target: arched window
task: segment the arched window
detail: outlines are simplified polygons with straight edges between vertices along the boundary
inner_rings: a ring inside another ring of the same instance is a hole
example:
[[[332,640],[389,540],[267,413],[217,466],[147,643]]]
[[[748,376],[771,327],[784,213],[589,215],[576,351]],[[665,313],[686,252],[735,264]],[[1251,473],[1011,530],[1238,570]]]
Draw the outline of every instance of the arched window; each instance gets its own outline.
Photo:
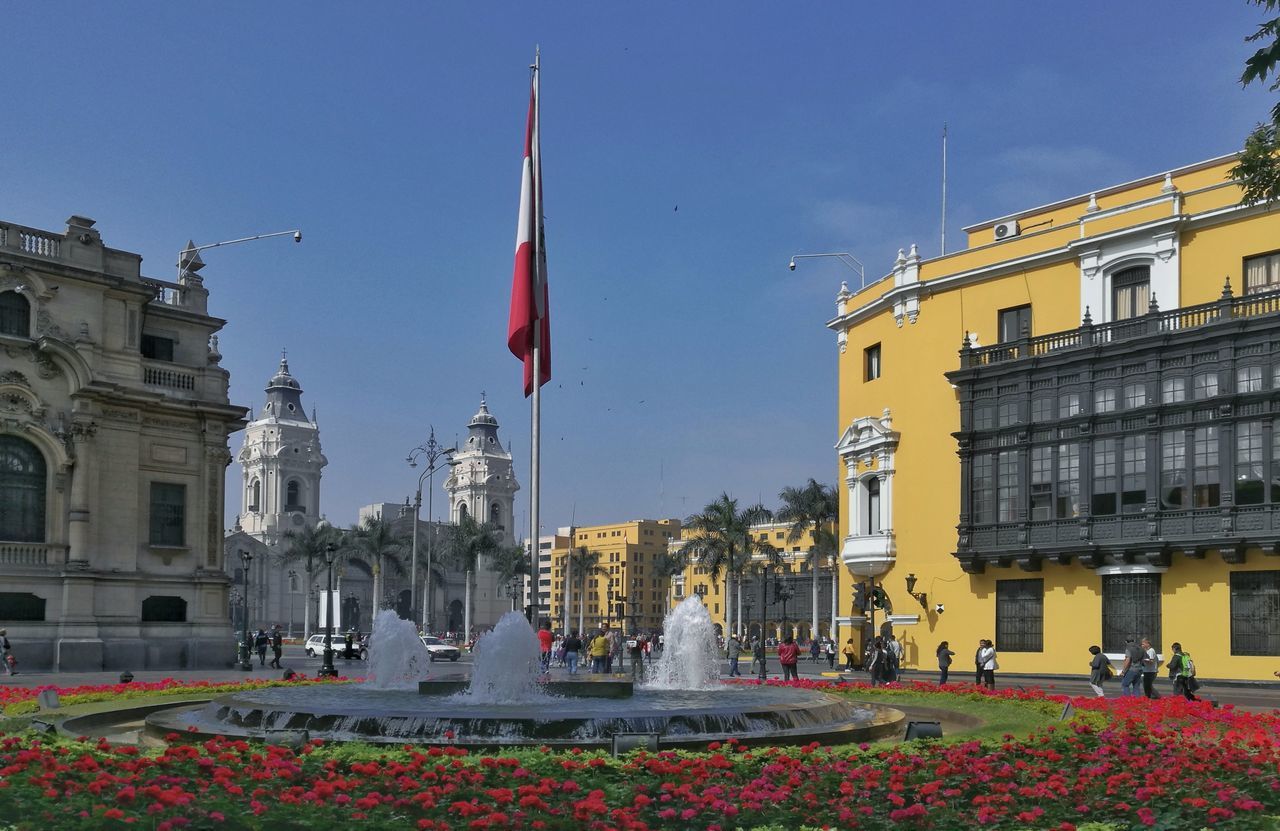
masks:
[[[300,483],[296,480],[292,480],[288,482],[286,489],[286,500],[285,511],[304,510],[300,498]]]
[[[459,521],[464,520],[468,515],[468,509],[466,503],[459,503],[458,510],[458,517]]]
[[[261,496],[261,484],[260,480],[254,479],[250,486],[250,497],[248,510],[254,512],[261,510],[261,504],[260,500]]]
[[[867,481],[867,521],[866,525],[868,534],[878,534],[881,529],[880,514],[881,487],[879,476],[874,476]]]
[[[32,542],[45,541],[46,462],[38,449],[28,441],[14,436],[0,436],[0,540]]]
[[[489,521],[493,526],[502,527],[501,514],[501,509],[499,503],[491,503]]]
[[[0,334],[12,335],[22,337],[30,337],[30,302],[16,291],[0,292]]]

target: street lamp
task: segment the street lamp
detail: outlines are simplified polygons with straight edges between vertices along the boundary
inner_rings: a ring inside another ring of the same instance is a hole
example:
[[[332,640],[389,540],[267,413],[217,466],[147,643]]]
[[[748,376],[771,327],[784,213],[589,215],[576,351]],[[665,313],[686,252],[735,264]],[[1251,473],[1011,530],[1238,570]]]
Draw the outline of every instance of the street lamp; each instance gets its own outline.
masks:
[[[419,516],[422,499],[422,486],[424,479],[428,482],[428,519],[429,527],[433,519],[433,491],[431,480],[439,459],[457,452],[456,447],[441,448],[434,435],[433,425],[430,429],[429,439],[424,445],[414,448],[407,458],[410,468],[417,467],[417,458],[424,458],[427,467],[420,476],[415,497],[415,503],[411,561],[410,614],[411,619],[417,619],[413,606],[416,600],[417,547]],[[428,538],[426,573],[421,624],[424,632],[430,633],[431,615],[431,571],[434,530]]]
[[[294,599],[297,574],[296,570],[289,570],[287,574],[289,578],[289,598],[290,602],[287,635],[288,639],[292,639],[292,628],[294,609]]]
[[[758,596],[760,604],[760,627],[758,644],[759,654],[759,678],[762,683],[767,679],[767,653],[765,649],[765,631],[767,623],[767,592],[772,570],[772,565],[765,565],[761,571],[761,577],[758,592]]]
[[[235,244],[280,236],[291,235],[296,243],[300,243],[302,239],[302,233],[298,228],[286,231],[274,232],[197,246],[190,243],[179,254],[177,263],[180,280],[187,275],[189,271],[197,271],[203,264],[198,255],[199,251]]]
[[[253,557],[249,551],[241,550],[240,555],[243,565],[242,571],[243,581],[243,634],[239,658],[239,669],[243,671],[252,671],[252,665],[250,655],[250,639],[248,606],[249,586],[249,568]]]
[[[334,633],[333,620],[333,564],[337,545],[330,539],[325,545],[325,559],[327,567],[328,581],[328,590],[326,594],[326,634],[323,655],[323,663],[318,673],[318,677],[337,677],[338,673],[333,663],[333,657],[332,638]],[[331,526],[327,520],[321,520],[317,525],[317,529],[323,529],[326,533]]]
[[[865,269],[861,261],[848,252],[833,252],[831,253],[799,254],[793,255],[789,263],[789,270],[796,270],[798,259],[809,258],[835,258],[844,265],[859,274],[860,291],[865,285]]]

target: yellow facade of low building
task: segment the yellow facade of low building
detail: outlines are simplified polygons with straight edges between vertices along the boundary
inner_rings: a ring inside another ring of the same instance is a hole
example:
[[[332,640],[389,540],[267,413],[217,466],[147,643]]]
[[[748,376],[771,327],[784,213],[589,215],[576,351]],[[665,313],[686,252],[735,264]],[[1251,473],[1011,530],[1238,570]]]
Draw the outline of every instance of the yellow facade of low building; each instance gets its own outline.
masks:
[[[932,259],[901,251],[890,275],[859,291],[841,290],[829,328],[837,334],[842,583],[840,616],[863,622],[863,610],[854,609],[850,581],[884,586],[892,608],[877,612],[876,632],[887,617],[907,645],[906,665],[933,669],[937,644],[948,640],[961,670],[981,637],[996,640],[1001,672],[1087,674],[1092,643],[1118,653],[1125,635],[1155,635],[1163,655],[1176,640],[1195,656],[1200,676],[1268,680],[1280,663],[1280,299],[1280,211],[1238,204],[1242,192],[1227,176],[1236,159],[1229,155],[968,227],[966,249]]]
[[[680,536],[680,521],[676,519],[645,519],[613,524],[571,528],[572,549],[563,545],[563,538],[558,538],[552,553],[552,582],[551,601],[553,628],[574,630],[579,628],[579,619],[587,630],[606,624],[620,626],[625,633],[658,631],[661,627],[670,591],[670,579],[660,579],[655,564],[656,555],[667,552],[668,543]],[[585,581],[570,572],[571,597],[566,598],[565,580],[570,551],[583,548],[599,553],[599,560],[594,569],[586,574]]]

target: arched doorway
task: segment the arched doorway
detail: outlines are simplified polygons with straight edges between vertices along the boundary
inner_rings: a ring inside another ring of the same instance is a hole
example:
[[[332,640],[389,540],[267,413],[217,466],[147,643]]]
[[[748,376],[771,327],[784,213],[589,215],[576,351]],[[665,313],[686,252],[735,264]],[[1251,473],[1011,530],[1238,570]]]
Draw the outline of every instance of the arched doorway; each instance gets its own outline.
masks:
[[[464,625],[464,613],[462,600],[454,599],[449,605],[448,625],[447,629],[451,632],[461,632]]]

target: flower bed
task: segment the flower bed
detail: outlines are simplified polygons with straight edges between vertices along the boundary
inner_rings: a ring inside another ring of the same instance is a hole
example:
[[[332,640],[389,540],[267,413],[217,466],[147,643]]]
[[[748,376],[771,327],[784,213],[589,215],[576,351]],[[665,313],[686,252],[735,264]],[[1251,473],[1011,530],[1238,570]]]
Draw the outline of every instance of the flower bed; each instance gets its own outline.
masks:
[[[347,678],[329,679],[310,679],[300,675],[290,680],[249,680],[233,682],[186,681],[168,678],[155,682],[131,682],[127,684],[87,685],[72,687],[58,687],[54,684],[31,687],[0,686],[0,716],[9,717],[21,716],[38,711],[37,695],[43,690],[54,690],[58,693],[61,706],[116,700],[126,700],[158,695],[211,694],[221,694],[261,688],[307,684],[345,682]]]
[[[457,748],[394,748],[313,743],[299,751],[222,739],[191,745],[176,742],[160,753],[90,742],[53,741],[28,734],[0,737],[0,816],[20,829],[183,828],[322,828],[357,821],[364,827],[438,829],[650,829],[955,828],[1275,828],[1268,814],[1280,813],[1280,717],[1167,699],[1081,700],[1074,702],[1082,717],[995,740],[755,749],[713,744],[701,752],[638,752],[618,761],[599,753],[526,750],[479,756]],[[929,685],[883,690],[800,681],[801,685],[864,698],[927,697],[932,705],[995,698],[1013,708],[1060,709],[1064,699],[1033,692],[940,691]]]

